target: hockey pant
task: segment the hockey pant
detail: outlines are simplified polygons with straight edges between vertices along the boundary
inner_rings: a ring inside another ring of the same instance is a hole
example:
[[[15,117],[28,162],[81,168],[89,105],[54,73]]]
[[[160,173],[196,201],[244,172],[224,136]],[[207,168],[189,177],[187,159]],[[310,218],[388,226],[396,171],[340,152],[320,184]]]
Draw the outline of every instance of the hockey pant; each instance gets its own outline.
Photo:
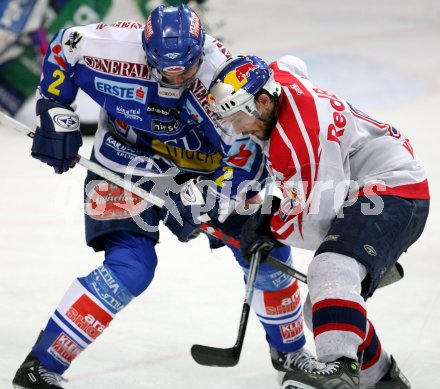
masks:
[[[105,259],[103,264],[86,276],[74,280],[54,312],[42,334],[32,351],[47,368],[61,374],[68,368],[73,360],[89,345],[103,333],[115,316],[120,311],[135,297],[141,294],[149,285],[153,279],[157,261],[153,239],[131,232],[119,231],[105,235]],[[269,344],[280,351],[294,351],[302,347],[305,342],[303,331],[302,313],[297,282],[290,277],[266,264],[262,264],[257,280],[257,284],[252,305],[266,332]],[[291,263],[290,248],[284,247],[271,254],[289,264]],[[249,265],[240,255],[238,250],[233,250],[237,260],[243,267],[246,275]]]

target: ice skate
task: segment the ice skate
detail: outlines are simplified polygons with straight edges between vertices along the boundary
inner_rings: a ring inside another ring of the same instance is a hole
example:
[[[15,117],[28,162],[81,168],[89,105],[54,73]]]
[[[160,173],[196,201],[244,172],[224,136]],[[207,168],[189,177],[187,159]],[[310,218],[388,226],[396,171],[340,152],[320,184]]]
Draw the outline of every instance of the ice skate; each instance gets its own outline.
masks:
[[[375,386],[374,389],[410,389],[411,386],[407,378],[403,374],[397,365],[395,360],[391,355],[391,365],[389,370]]]
[[[343,357],[333,362],[325,363],[321,363],[320,367],[313,370],[301,369],[294,369],[286,372],[282,384],[282,389],[346,389],[359,388],[360,383],[359,372],[360,371],[359,362]]]
[[[273,367],[279,372],[278,377],[278,381],[280,385],[283,383],[284,378],[289,371],[296,380],[305,379],[310,372],[324,372],[329,368],[328,364],[317,361],[310,351],[305,348],[302,348],[295,352],[284,353],[278,351],[271,347],[270,350]]]
[[[32,353],[29,354],[17,371],[13,381],[13,389],[64,389],[60,384],[62,381],[66,381],[62,376],[55,372],[46,369]]]

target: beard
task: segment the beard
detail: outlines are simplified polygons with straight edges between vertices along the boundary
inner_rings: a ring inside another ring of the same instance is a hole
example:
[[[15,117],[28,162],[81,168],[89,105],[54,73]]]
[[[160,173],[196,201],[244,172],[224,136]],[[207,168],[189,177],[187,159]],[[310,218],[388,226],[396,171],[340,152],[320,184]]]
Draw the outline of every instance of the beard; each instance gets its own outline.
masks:
[[[260,120],[263,124],[263,125],[259,139],[265,141],[269,140],[275,126],[277,122],[277,119],[275,114],[275,110],[272,110],[274,111],[270,113],[267,118],[263,118],[261,117],[257,120]]]

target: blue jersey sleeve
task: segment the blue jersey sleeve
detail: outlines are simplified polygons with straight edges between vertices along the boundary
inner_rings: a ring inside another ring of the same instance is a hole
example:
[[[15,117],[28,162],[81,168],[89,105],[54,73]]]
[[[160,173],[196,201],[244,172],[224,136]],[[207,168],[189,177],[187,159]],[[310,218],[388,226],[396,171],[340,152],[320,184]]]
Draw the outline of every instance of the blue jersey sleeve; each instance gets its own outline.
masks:
[[[51,41],[49,49],[46,54],[43,63],[42,77],[39,86],[39,91],[43,98],[52,99],[67,106],[72,104],[76,97],[78,87],[70,76],[74,73],[75,64],[68,63],[64,51],[75,46],[76,40],[81,38],[72,33],[68,37],[65,31],[69,31],[64,29],[59,31]]]
[[[223,144],[223,153],[224,157],[221,162],[221,164],[215,171],[213,175],[213,179],[221,195],[240,201],[247,199],[253,196],[261,190],[265,179],[267,176],[267,172],[265,168],[265,159],[261,147],[249,138],[237,138],[231,145]]]

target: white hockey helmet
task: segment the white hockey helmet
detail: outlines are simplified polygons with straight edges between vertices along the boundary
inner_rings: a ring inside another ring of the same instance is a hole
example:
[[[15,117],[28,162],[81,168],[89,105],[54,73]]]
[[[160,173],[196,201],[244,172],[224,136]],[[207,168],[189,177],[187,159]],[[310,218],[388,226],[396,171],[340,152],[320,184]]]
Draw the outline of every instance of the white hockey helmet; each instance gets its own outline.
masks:
[[[274,80],[273,71],[261,58],[254,56],[247,56],[237,55],[229,58],[220,66],[214,75],[209,89],[208,100],[210,110],[216,113],[219,117],[224,118],[230,116],[238,111],[242,111],[249,115],[259,116],[257,110],[254,100],[256,94],[263,89],[273,96],[279,96],[281,92],[281,85]]]

